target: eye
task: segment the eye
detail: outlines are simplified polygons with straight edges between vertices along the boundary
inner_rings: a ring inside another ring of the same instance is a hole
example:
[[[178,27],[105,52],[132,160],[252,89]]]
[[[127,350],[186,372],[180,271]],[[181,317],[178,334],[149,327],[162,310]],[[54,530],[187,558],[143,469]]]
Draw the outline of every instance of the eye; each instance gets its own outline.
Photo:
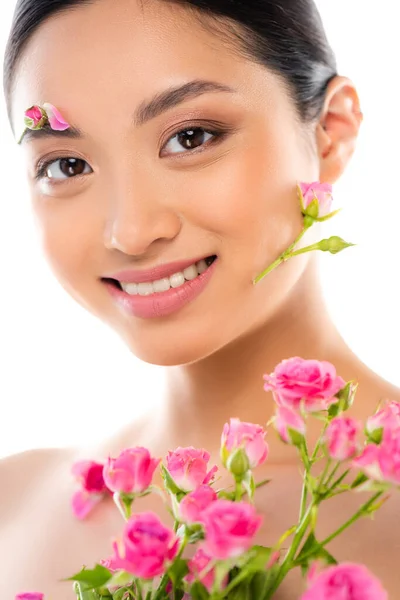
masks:
[[[46,178],[52,182],[55,182],[69,179],[92,172],[93,172],[91,168],[85,160],[79,158],[69,157],[57,157],[43,162],[39,162],[36,168],[35,179],[39,180]],[[85,172],[85,165],[91,170]]]
[[[163,148],[163,152],[169,147],[171,154],[181,154],[186,153],[185,150],[191,151],[206,145],[211,139],[214,144],[217,140],[221,140],[226,135],[227,131],[219,130],[206,130],[205,128],[198,126],[191,126],[179,131],[170,138]]]

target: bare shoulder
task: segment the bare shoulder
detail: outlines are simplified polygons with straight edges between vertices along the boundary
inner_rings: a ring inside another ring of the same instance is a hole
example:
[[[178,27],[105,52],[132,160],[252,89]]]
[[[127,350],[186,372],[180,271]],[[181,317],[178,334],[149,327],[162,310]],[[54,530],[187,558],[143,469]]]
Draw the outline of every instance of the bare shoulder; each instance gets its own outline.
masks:
[[[72,460],[74,453],[73,448],[35,448],[11,455],[0,460],[0,480],[2,483],[2,492],[0,495],[0,519],[3,519],[9,512],[17,509],[20,499],[25,498],[32,492],[32,488],[38,488],[38,486],[52,475],[56,474],[58,469],[62,468]]]

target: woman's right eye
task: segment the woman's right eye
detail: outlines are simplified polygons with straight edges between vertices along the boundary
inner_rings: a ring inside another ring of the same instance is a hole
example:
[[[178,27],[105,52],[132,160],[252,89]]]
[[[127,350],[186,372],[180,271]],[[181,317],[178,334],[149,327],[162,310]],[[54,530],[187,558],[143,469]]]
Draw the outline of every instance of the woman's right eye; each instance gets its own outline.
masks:
[[[38,164],[35,175],[35,179],[38,180],[45,178],[54,183],[69,179],[92,172],[93,172],[91,168],[85,160],[79,158],[67,157],[57,157]],[[85,165],[91,170],[85,172]]]

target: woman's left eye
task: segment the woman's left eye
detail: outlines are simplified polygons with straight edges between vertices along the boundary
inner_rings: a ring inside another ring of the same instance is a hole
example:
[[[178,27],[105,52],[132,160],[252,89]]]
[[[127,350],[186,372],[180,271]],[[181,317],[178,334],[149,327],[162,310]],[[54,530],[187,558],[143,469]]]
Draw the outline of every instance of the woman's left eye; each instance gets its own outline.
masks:
[[[226,133],[225,131],[217,130],[208,130],[199,126],[194,127],[189,127],[180,131],[173,135],[163,147],[163,151],[169,146],[173,148],[171,154],[187,153],[185,150],[191,151],[203,146],[211,139],[214,141],[223,137]]]

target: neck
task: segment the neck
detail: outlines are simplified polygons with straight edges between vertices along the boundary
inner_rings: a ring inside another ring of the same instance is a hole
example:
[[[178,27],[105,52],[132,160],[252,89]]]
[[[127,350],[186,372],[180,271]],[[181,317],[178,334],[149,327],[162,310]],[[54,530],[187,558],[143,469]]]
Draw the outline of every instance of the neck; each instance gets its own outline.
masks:
[[[244,421],[265,425],[274,412],[272,395],[263,391],[263,374],[272,372],[281,360],[295,356],[328,361],[342,353],[350,352],[332,322],[323,300],[323,295],[319,283],[316,261],[310,261],[308,267],[285,304],[270,321],[203,360],[193,364],[168,368],[166,375],[167,390],[163,408],[159,415],[159,430],[163,437],[168,432],[167,447],[186,446],[206,447],[213,455],[218,453],[221,432],[224,423],[232,417],[237,417]],[[270,445],[276,445],[273,453],[276,460],[285,460],[292,455],[292,449],[269,436]]]

